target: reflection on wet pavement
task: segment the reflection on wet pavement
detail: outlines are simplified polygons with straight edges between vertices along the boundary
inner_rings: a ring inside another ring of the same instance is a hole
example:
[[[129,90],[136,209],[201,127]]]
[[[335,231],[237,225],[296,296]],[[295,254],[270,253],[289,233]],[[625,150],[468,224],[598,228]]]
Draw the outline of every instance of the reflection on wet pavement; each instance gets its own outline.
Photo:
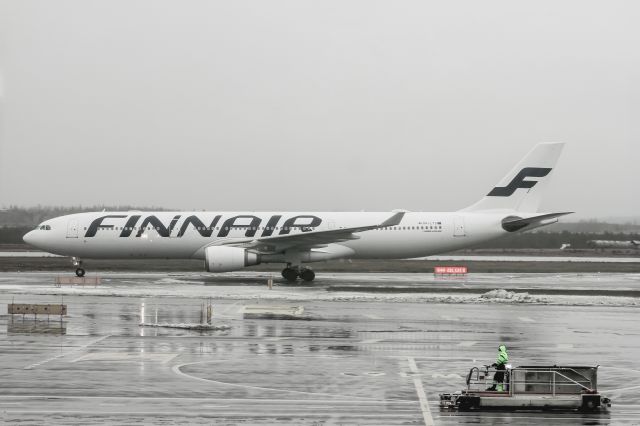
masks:
[[[0,278],[3,379],[0,383],[2,421],[6,423],[39,424],[177,423],[192,424],[424,424],[432,420],[434,424],[637,424],[640,413],[640,330],[637,326],[638,307],[630,303],[618,306],[529,303],[438,303],[410,299],[355,300],[339,297],[327,300],[311,297],[327,293],[325,288],[276,287],[270,292],[254,285],[215,287],[189,279],[183,281],[156,274],[108,277],[107,289],[62,289],[69,313],[60,331],[60,323],[24,322],[6,314],[6,303],[57,303],[61,296],[48,290],[52,276],[44,274],[1,274]],[[611,412],[602,414],[558,413],[455,413],[438,411],[438,393],[462,389],[467,371],[474,365],[491,364],[499,343],[507,344],[513,364],[600,364],[599,389],[613,400]],[[177,324],[199,322],[201,298],[213,297],[214,320],[230,325],[230,330],[218,331],[139,327],[141,303],[146,304],[146,320]],[[247,304],[256,305],[256,295],[270,295],[257,301],[262,304],[304,304],[306,320],[277,320],[243,319],[242,308]],[[621,275],[602,277],[610,288],[632,288],[638,277]],[[593,276],[583,282],[575,274],[573,281],[561,276],[556,284],[569,288],[592,287]],[[543,287],[542,279],[517,277],[508,281]],[[364,279],[351,277],[342,284],[359,285]],[[418,389],[423,387],[427,405],[421,404]],[[507,279],[486,288],[505,288]],[[371,274],[372,282],[392,279]],[[396,285],[408,285],[407,277],[401,276]],[[338,274],[330,281],[340,285]]]

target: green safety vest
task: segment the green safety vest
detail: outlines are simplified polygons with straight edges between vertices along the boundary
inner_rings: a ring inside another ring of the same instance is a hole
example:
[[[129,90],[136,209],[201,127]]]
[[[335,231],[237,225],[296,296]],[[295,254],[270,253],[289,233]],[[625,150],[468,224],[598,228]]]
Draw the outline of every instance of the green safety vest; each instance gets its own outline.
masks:
[[[498,365],[502,365],[507,363],[508,361],[508,355],[505,346],[500,346],[499,348],[499,352],[498,357],[496,363]]]

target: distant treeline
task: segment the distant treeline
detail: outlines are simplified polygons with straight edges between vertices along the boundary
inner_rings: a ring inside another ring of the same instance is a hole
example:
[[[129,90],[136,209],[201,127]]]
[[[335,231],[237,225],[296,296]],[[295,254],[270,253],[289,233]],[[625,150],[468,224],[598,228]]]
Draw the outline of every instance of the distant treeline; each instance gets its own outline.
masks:
[[[564,244],[570,244],[572,249],[581,249],[590,248],[587,243],[590,240],[616,240],[627,241],[640,239],[640,233],[632,234],[619,232],[589,233],[579,233],[566,231],[558,232],[539,232],[527,232],[520,234],[509,235],[499,239],[484,244],[475,248],[500,249],[558,249]]]
[[[33,229],[33,227],[0,227],[0,244],[24,244],[22,237],[29,231]]]
[[[562,221],[545,227],[543,232],[556,233],[567,231],[571,233],[596,233],[598,234],[611,233],[640,234],[640,226],[636,223],[610,223],[593,220],[583,220],[576,222],[565,222],[570,220],[570,216],[566,218],[563,218]]]

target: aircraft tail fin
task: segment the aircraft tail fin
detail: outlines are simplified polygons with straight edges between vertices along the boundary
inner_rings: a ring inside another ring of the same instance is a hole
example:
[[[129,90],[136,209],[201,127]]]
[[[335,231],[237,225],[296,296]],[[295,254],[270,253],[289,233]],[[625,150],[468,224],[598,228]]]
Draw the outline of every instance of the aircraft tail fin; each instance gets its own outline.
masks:
[[[533,148],[486,196],[474,204],[462,210],[465,211],[510,211],[537,212],[542,196],[547,186],[554,167],[564,146],[564,143],[540,143]]]

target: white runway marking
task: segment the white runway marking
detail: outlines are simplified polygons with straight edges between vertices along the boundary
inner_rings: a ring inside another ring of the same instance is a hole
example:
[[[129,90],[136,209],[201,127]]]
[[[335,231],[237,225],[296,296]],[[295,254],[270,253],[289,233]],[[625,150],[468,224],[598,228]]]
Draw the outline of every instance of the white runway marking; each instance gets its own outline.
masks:
[[[286,340],[290,340],[294,339],[294,337],[288,337],[274,337],[266,338],[263,340],[270,342],[282,341]]]
[[[470,347],[476,344],[478,342],[474,341],[466,341],[458,343],[458,346],[465,347]]]
[[[433,426],[434,422],[428,404],[428,400],[422,384],[422,381],[420,377],[414,377],[413,380],[420,403],[421,408],[425,425],[426,426]],[[411,357],[407,357],[408,361],[409,367],[412,373],[416,375],[420,373],[415,362],[415,359]]]
[[[2,398],[21,399],[43,399],[47,400],[54,398],[57,400],[67,399],[90,400],[122,400],[131,401],[136,400],[147,401],[190,401],[213,402],[250,402],[257,403],[261,402],[276,403],[295,403],[318,404],[330,403],[333,404],[361,404],[378,405],[382,403],[386,403],[415,405],[415,401],[388,399],[384,400],[378,399],[365,400],[333,399],[286,399],[279,398],[275,399],[265,398],[221,398],[199,397],[166,397],[144,396],[97,396],[75,395],[57,395],[53,398],[52,395],[41,394],[43,395],[3,395]]]
[[[518,319],[523,322],[534,322],[536,321],[532,319],[527,317],[519,317]]]
[[[574,345],[572,344],[561,343],[556,345],[556,347],[559,349],[573,349],[574,347]]]
[[[120,411],[112,410],[106,411],[92,410],[40,410],[24,409],[20,410],[14,409],[10,409],[3,412],[10,414],[20,414],[24,413],[37,414],[78,414],[76,415],[90,414],[93,416],[112,416],[116,415],[153,417],[159,415],[163,416],[184,417],[198,417],[202,416],[202,412],[172,411],[155,410],[153,411],[142,411],[128,410]],[[349,418],[353,417],[357,419],[362,418],[369,418],[376,419],[383,418],[396,419],[400,417],[405,417],[410,418],[410,413],[405,414],[395,413],[388,414],[386,413],[366,414],[360,413],[340,413],[341,417]],[[223,412],[222,415],[237,417],[247,416],[247,410],[236,410],[238,411]],[[286,417],[292,415],[292,411],[273,411],[268,414],[272,417]],[[325,417],[327,414],[319,413],[315,414],[306,412],[298,414],[307,417]]]
[[[602,390],[604,391],[602,392],[611,393],[616,393],[622,391],[626,391],[631,390],[640,389],[640,385],[634,385],[632,386],[619,388]],[[625,368],[609,366],[601,366],[601,369],[611,369],[621,371],[623,371],[627,376],[629,372],[634,372],[632,373],[640,374],[640,370]]]
[[[177,354],[152,353],[130,352],[126,353],[120,352],[95,352],[91,353],[85,354],[71,361],[72,363],[88,361],[97,362],[156,362],[167,363],[177,356]]]
[[[626,388],[609,389],[602,392],[612,393],[616,393],[624,391],[634,390],[636,389],[640,389],[640,385],[635,385],[637,386],[625,387]]]
[[[363,340],[357,343],[362,344],[367,344],[378,343],[383,340],[381,339],[366,339],[368,340]]]
[[[383,318],[377,315],[373,314],[364,314],[363,316],[370,319],[377,320],[383,319]]]
[[[242,313],[243,306],[236,306],[241,303],[241,301],[237,301],[227,306],[226,307],[221,309],[215,316],[218,317],[231,318],[236,317]],[[234,311],[236,315],[231,315],[230,312],[233,308],[238,308]]]
[[[61,358],[79,351],[84,349],[111,336],[107,335],[95,340],[88,343],[70,351],[66,352],[44,360],[40,362],[32,364],[28,366],[24,367],[25,370],[32,369],[54,360]]]
[[[329,396],[346,399],[350,398],[354,401],[358,401],[375,400],[375,398],[361,397],[357,397],[335,394],[314,392],[298,391],[294,390],[273,388],[223,382],[212,379],[208,379],[190,375],[181,371],[180,368],[189,365],[203,364],[219,362],[221,361],[202,361],[200,362],[193,362],[174,365],[172,370],[175,374],[194,380],[216,384],[226,386],[237,387],[262,391],[269,391],[309,395],[314,395]]]
[[[436,361],[448,361],[452,360],[459,361],[465,361],[475,362],[475,359],[467,357],[462,357],[440,356],[415,356],[411,359],[429,360]],[[399,358],[406,359],[406,356],[396,355],[390,355],[386,358],[394,359]]]
[[[443,379],[449,379],[449,381],[458,379],[462,379],[462,376],[459,375],[454,373],[449,374],[433,373],[431,377],[434,379],[440,378]]]

